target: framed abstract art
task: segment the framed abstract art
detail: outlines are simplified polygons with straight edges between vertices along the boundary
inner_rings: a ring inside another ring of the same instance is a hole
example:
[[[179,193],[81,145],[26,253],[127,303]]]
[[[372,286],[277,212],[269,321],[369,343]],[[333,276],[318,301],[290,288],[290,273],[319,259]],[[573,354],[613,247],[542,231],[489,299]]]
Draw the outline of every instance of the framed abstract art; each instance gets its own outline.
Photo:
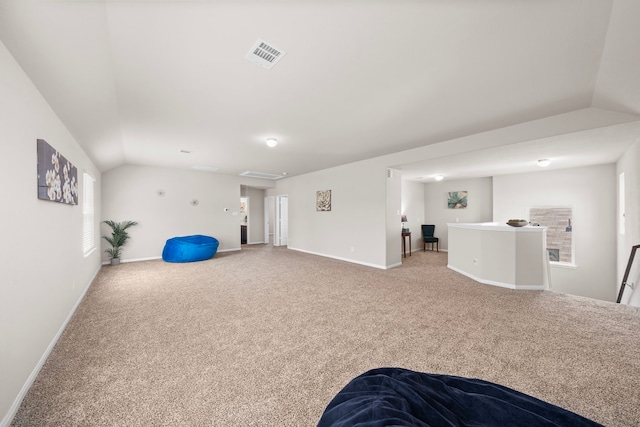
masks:
[[[316,211],[331,211],[331,190],[326,190],[322,191],[316,191]]]

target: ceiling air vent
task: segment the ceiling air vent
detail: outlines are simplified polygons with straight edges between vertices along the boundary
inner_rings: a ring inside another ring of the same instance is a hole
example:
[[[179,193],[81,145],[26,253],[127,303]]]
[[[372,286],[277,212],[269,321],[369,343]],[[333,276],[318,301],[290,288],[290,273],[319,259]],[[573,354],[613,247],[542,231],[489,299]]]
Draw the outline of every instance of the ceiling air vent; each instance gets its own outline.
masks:
[[[285,55],[285,52],[271,44],[259,38],[254,44],[250,51],[245,56],[245,58],[262,66],[263,68],[270,69]]]
[[[247,171],[240,174],[241,176],[254,178],[265,179],[270,179],[274,180],[279,179],[283,177],[282,175],[278,175],[266,173],[249,171]]]

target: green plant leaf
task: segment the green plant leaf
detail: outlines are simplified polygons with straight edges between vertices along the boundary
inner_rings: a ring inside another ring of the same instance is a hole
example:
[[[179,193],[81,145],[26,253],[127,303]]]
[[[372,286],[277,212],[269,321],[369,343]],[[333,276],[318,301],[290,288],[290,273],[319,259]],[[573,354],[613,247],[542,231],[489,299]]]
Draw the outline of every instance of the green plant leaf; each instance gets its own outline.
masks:
[[[112,229],[111,236],[101,236],[113,247],[105,250],[112,258],[119,258],[122,251],[121,247],[125,245],[129,238],[129,235],[127,229],[138,224],[136,221],[130,221],[116,222],[112,220],[106,220],[102,222],[106,224]]]

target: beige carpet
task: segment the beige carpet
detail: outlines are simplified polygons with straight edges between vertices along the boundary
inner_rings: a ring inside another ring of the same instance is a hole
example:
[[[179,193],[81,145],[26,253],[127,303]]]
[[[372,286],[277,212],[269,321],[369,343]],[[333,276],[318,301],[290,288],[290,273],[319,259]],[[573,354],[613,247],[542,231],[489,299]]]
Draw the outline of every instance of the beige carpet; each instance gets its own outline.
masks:
[[[401,267],[385,271],[278,248],[244,245],[242,252],[220,253],[207,262],[180,264],[150,261],[103,268],[27,395],[12,426],[315,426],[329,400],[352,378],[372,368],[389,366],[479,378],[512,387],[610,426],[640,426],[640,312],[634,308],[551,292],[515,291],[476,283],[446,268],[447,253],[415,252]]]

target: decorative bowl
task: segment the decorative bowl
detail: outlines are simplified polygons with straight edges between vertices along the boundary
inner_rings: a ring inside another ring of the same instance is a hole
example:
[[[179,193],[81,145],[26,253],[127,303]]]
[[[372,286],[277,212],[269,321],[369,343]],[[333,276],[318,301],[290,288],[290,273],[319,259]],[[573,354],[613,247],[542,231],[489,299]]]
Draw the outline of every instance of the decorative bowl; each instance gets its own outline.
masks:
[[[528,225],[528,221],[524,220],[520,220],[522,221],[509,221],[508,220],[507,225],[514,227],[522,227]]]

